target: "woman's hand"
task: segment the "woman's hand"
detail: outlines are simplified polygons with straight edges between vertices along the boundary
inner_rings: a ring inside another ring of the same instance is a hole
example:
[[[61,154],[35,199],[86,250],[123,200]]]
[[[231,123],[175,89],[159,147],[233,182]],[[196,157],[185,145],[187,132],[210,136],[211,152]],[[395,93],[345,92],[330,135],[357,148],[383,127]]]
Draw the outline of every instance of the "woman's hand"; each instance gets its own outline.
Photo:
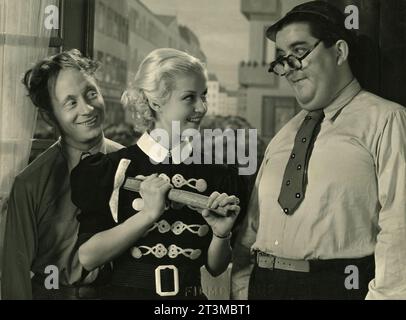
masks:
[[[142,211],[151,221],[151,222],[155,222],[162,214],[165,210],[166,198],[168,191],[172,188],[171,184],[156,174],[151,175],[146,177],[140,175],[135,178],[141,179],[145,179],[141,184],[139,193],[144,201],[144,205]]]
[[[220,237],[227,237],[231,231],[234,223],[240,211],[239,203],[239,199],[235,196],[229,196],[225,193],[213,192],[210,196],[208,200],[207,207],[213,209],[224,207],[228,206],[228,209],[233,212],[230,216],[226,217],[221,216],[214,213],[207,209],[202,210],[202,215],[205,219],[212,229],[214,234]]]

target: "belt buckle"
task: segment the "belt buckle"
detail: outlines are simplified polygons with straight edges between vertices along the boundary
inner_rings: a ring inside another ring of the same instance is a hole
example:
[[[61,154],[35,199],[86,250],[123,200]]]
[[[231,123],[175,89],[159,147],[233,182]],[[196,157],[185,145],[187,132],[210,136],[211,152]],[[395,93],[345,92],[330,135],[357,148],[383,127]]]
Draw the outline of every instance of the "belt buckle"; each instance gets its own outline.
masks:
[[[258,251],[257,254],[257,262],[258,266],[262,268],[266,268],[272,270],[275,268],[275,259],[276,259],[273,255]]]
[[[174,296],[178,294],[179,290],[179,275],[177,267],[173,265],[159,265],[155,270],[155,281],[156,293],[161,296]],[[174,287],[174,291],[162,291],[161,276],[161,270],[164,270],[167,269],[173,270]]]

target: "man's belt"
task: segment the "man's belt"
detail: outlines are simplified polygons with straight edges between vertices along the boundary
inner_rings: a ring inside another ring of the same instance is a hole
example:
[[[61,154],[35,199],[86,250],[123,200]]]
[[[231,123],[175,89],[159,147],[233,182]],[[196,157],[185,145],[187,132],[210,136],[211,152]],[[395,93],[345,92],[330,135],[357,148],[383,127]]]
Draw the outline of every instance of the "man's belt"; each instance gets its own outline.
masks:
[[[257,265],[261,268],[274,269],[278,269],[291,271],[302,272],[310,272],[310,265],[309,261],[303,260],[296,260],[284,258],[280,258],[275,256],[258,251],[256,255],[256,259]]]
[[[255,255],[256,263],[260,268],[264,268],[272,270],[275,269],[300,272],[317,272],[322,270],[326,270],[344,272],[345,268],[350,265],[355,265],[359,268],[363,268],[374,269],[374,255],[372,255],[360,258],[338,259],[316,260],[298,260],[278,257],[259,251],[257,251]]]

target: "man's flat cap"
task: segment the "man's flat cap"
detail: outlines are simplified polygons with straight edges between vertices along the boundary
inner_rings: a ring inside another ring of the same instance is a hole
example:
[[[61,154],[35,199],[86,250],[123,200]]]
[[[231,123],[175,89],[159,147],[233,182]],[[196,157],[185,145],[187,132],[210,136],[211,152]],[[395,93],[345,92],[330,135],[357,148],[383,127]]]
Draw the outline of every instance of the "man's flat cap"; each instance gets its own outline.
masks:
[[[345,21],[345,16],[339,9],[325,1],[312,1],[305,3],[301,4],[295,7],[290,11],[282,18],[274,24],[267,29],[266,35],[270,40],[275,41],[276,37],[276,34],[284,23],[295,17],[307,18],[314,17],[319,19],[322,21],[333,24],[337,27],[342,29],[345,34],[346,31],[344,23]]]

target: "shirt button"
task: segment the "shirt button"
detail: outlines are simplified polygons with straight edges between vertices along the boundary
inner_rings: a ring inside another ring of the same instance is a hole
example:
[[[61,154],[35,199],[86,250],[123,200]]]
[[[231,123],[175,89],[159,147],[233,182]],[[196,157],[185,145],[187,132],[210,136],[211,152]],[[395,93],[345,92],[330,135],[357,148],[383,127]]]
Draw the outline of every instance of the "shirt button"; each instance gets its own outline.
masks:
[[[295,159],[295,153],[292,153],[291,158],[291,159]]]
[[[300,193],[296,193],[296,198],[300,198],[301,196],[301,194]]]
[[[302,138],[302,142],[304,143],[308,140],[306,138]]]
[[[289,213],[289,209],[288,208],[284,208],[283,210],[285,214],[288,214]]]
[[[302,166],[300,165],[298,165],[297,168],[297,170],[301,170]]]
[[[288,187],[291,183],[291,181],[289,180],[288,181],[287,179],[286,184]]]
[[[278,246],[279,243],[277,239],[274,243],[276,247],[277,246]]]

